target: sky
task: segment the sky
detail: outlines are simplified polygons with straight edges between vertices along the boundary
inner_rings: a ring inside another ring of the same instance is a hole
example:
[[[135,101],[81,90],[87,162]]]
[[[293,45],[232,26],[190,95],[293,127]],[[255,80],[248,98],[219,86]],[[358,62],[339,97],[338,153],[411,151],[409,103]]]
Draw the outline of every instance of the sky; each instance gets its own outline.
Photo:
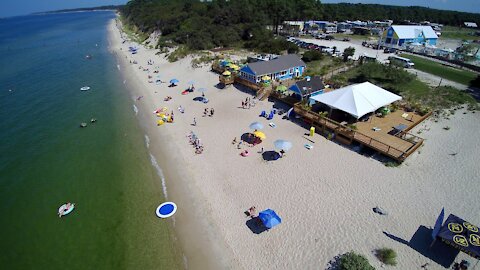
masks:
[[[115,5],[124,4],[129,0],[0,0],[0,17],[8,17],[29,14],[35,12],[49,11],[54,10],[75,8],[84,7],[92,7],[106,5]],[[422,6],[439,9],[465,11],[469,12],[480,13],[480,0],[321,0],[322,3],[337,3],[341,2],[360,3],[373,3],[389,5],[416,6]]]
[[[87,7],[92,7],[108,5],[116,5],[125,4],[128,0],[0,0],[0,17],[9,17],[13,16],[30,14],[36,12],[50,11],[54,10]]]
[[[436,9],[453,10],[469,12],[474,13],[480,13],[480,0],[321,0],[322,3],[341,3],[339,2],[374,4],[392,5],[407,6],[422,6]]]

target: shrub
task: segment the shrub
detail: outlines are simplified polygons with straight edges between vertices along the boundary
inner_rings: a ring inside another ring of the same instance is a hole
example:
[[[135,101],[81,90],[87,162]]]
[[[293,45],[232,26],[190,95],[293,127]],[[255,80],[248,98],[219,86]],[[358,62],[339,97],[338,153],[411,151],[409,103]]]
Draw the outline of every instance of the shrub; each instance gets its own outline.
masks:
[[[306,62],[311,62],[317,60],[319,60],[323,59],[323,54],[321,52],[313,50],[309,51],[306,51],[301,59]]]
[[[398,263],[396,263],[396,258],[397,254],[396,253],[393,249],[387,248],[376,249],[376,257],[382,262],[387,265],[391,265],[394,266]]]
[[[371,266],[367,259],[362,255],[354,253],[355,252],[351,251],[341,256],[339,263],[339,269],[342,270],[373,270],[376,269],[372,266]]]

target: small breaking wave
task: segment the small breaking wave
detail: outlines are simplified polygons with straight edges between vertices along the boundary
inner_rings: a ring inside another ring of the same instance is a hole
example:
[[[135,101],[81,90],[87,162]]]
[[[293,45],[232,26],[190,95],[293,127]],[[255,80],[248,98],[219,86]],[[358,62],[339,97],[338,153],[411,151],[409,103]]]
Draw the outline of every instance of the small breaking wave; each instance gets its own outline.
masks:
[[[117,64],[117,68],[120,72],[120,66],[121,65]]]
[[[167,193],[167,189],[165,179],[165,177],[162,170],[158,164],[154,156],[150,153],[150,159],[152,164],[155,168],[157,171],[157,173],[161,179],[162,188],[165,199],[167,199],[168,198]]]
[[[148,135],[145,134],[144,137],[145,135],[145,143],[147,148],[149,148],[150,143],[150,139],[149,139]]]
[[[138,109],[135,104],[134,106],[133,104],[133,110],[135,113],[136,116],[138,113]]]

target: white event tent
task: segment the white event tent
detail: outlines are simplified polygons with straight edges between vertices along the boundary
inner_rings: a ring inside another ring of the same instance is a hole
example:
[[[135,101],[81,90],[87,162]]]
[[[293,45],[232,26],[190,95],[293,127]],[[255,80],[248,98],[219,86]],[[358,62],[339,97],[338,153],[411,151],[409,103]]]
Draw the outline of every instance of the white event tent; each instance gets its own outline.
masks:
[[[323,94],[314,96],[310,98],[311,100],[322,103],[332,108],[340,110],[350,114],[357,119],[386,105],[402,99],[402,97],[394,94],[369,82],[366,82],[358,84],[351,85]]]

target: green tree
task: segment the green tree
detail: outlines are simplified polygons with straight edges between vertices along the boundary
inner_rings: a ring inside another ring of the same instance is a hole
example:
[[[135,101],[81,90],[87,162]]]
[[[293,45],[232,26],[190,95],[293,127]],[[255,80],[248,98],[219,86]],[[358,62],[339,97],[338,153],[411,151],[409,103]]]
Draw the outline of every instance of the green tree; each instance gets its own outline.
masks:
[[[355,52],[355,48],[353,47],[349,47],[345,49],[343,53],[343,59],[345,62],[348,61],[348,57],[353,56]]]

